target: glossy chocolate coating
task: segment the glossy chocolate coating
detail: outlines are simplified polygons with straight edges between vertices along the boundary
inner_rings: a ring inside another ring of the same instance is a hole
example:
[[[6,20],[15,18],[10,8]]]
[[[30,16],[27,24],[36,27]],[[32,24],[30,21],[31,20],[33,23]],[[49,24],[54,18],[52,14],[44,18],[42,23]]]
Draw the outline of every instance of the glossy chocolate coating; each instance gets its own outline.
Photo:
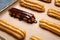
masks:
[[[29,23],[36,23],[36,21],[34,15],[30,13],[20,10],[15,8],[11,8],[9,11],[11,16],[21,19],[19,20],[23,20]],[[18,16],[19,17],[17,17],[17,16]]]

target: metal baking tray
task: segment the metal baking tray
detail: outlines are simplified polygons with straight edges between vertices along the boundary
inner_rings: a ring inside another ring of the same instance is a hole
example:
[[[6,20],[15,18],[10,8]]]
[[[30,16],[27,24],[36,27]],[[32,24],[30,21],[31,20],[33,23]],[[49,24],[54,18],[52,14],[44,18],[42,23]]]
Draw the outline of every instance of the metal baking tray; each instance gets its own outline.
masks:
[[[0,13],[2,11],[12,4],[18,0],[0,0]]]
[[[0,15],[0,19],[1,18],[7,21],[8,22],[9,22],[14,25],[15,25],[19,28],[23,28],[26,32],[26,38],[23,40],[29,40],[29,37],[32,35],[38,36],[43,40],[60,40],[60,36],[58,36],[51,32],[46,30],[39,27],[39,20],[44,19],[48,20],[57,24],[60,24],[60,20],[58,20],[48,16],[47,14],[47,10],[50,8],[57,9],[55,10],[60,10],[60,7],[55,6],[54,4],[54,0],[52,0],[52,3],[47,3],[39,1],[37,2],[42,2],[40,3],[44,4],[45,8],[45,12],[42,13],[31,10],[20,6],[19,2],[16,2],[14,5],[10,6],[13,7],[26,11],[31,13],[35,15],[37,22],[38,23],[29,24],[23,21],[21,21],[16,18],[14,18],[10,16],[8,10],[7,12],[8,9],[1,13],[3,14]],[[1,36],[7,40],[18,40],[16,39],[10,35],[2,31],[0,31],[0,36]]]

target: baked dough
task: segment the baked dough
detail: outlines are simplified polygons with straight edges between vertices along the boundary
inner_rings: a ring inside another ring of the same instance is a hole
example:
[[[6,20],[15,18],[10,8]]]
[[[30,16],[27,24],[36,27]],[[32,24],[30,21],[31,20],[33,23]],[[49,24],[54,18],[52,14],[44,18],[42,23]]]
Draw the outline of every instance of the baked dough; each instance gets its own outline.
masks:
[[[40,3],[40,4],[36,2],[35,2],[32,0],[18,0],[20,1],[20,5],[30,9],[32,9],[36,11],[43,12],[45,11],[44,5]]]
[[[60,7],[60,0],[55,0],[55,5]]]
[[[60,36],[60,25],[56,24],[44,19],[41,19],[39,22],[39,26],[42,28],[46,29]]]
[[[41,40],[39,37],[35,36],[31,36],[29,40]]]
[[[0,30],[4,31],[12,36],[13,36],[18,39],[20,40],[24,38],[26,34],[26,33],[23,29],[19,28],[21,29],[15,28],[18,26],[12,26],[14,25],[10,24],[4,20],[2,19],[0,19]]]
[[[46,3],[51,3],[52,0],[39,0],[41,1],[48,2]]]
[[[58,11],[54,9],[48,9],[48,11],[47,15],[55,18],[60,20],[60,11]]]

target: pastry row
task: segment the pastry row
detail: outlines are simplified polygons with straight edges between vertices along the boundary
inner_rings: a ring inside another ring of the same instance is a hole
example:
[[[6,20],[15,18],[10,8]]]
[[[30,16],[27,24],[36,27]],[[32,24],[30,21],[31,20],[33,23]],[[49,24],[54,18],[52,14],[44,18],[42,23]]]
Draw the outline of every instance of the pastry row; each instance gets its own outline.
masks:
[[[5,32],[9,34],[19,40],[20,40],[24,39],[26,35],[26,31],[21,28],[17,28],[17,26],[15,26],[6,21],[2,19],[0,19],[0,30]],[[44,19],[41,19],[39,22],[39,26],[42,28],[54,33],[60,36],[60,25],[54,23]],[[31,36],[29,40],[41,40],[41,38],[35,36]]]
[[[17,28],[17,26],[15,26],[4,20],[0,18],[0,30],[5,32],[17,39],[19,40],[23,40],[24,39],[26,35],[26,31],[21,28]],[[40,40],[40,38],[35,36],[31,36],[29,40]],[[1,37],[0,37],[2,39],[6,39]]]
[[[60,7],[60,0],[54,0],[54,3],[55,5]],[[51,3],[52,0],[39,0],[41,1],[49,3]]]
[[[36,19],[34,15],[35,14],[28,13],[30,12],[25,12],[25,11],[14,8],[10,8],[12,9],[9,9],[10,15],[13,17],[17,18],[21,20],[24,20],[25,22],[32,23],[36,23],[36,20],[34,19]],[[47,20],[42,19],[42,20],[39,21],[39,25],[40,27],[48,30],[60,36],[60,25],[53,23]],[[60,19],[59,12],[60,14],[60,12],[54,9],[48,9],[47,15],[55,18]],[[40,40],[36,38],[34,38],[34,36],[29,39],[32,40],[34,39],[35,40],[35,39]]]
[[[20,10],[16,8],[11,8],[10,10],[9,8],[9,13],[11,17],[18,18],[20,20],[22,20],[28,23],[37,23],[36,19],[34,15],[34,14],[21,10]],[[47,14],[49,16],[60,20],[60,11],[58,11],[54,9],[48,9]]]
[[[25,38],[26,34],[25,30],[24,30],[21,28],[15,28],[18,26],[15,26],[2,19],[0,19],[0,29],[5,32],[18,39],[19,40],[21,40]],[[9,13],[11,17],[14,17],[20,19],[18,20],[22,20],[28,23],[37,23],[36,19],[34,15],[34,14],[21,10],[20,10],[16,8],[11,8],[10,10],[9,8]],[[44,19],[43,19],[39,21],[39,25],[40,27],[50,31],[60,36],[60,25],[54,23]],[[40,3],[36,2],[35,2],[32,0],[27,1],[29,0],[18,0],[20,1],[20,5],[27,8],[32,9],[36,11],[43,12],[45,11],[44,5]],[[47,14],[49,16],[60,20],[60,13],[59,15],[60,11],[58,11],[54,9],[48,9]],[[35,36],[31,36],[29,40],[42,40],[40,38]],[[55,0],[55,5],[60,6],[60,1],[59,0]],[[50,0],[40,0],[48,3],[49,3],[52,1]]]
[[[31,9],[36,10],[34,11],[44,12],[45,10],[45,8],[43,4],[39,2],[35,2],[34,0],[19,0],[21,6]],[[53,3],[57,6],[60,6],[60,0],[54,0],[55,2]],[[46,3],[51,3],[52,0],[39,0],[41,1],[48,2]]]

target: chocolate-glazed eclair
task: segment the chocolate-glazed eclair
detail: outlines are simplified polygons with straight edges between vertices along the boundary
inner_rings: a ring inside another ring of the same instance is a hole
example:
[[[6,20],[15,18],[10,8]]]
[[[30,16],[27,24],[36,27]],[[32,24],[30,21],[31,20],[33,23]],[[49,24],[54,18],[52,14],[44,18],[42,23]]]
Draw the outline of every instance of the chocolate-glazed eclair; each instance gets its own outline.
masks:
[[[42,28],[46,29],[60,36],[60,25],[54,23],[47,20],[41,19],[39,22],[39,26]]]
[[[32,23],[36,23],[37,21],[35,19],[34,14],[29,13],[21,10],[15,8],[11,8],[9,11],[11,16],[15,17],[21,20],[24,20],[25,22]]]
[[[54,9],[48,9],[48,11],[47,15],[55,18],[60,20],[60,11],[58,11]]]
[[[51,3],[52,0],[39,0],[47,3]]]
[[[18,0],[20,1],[20,5],[27,8],[37,11],[42,12],[46,11],[45,10],[44,5],[37,2],[35,2],[32,0]]]
[[[41,40],[39,37],[35,36],[31,36],[29,40]]]
[[[26,32],[21,28],[17,28],[17,26],[15,26],[2,19],[0,19],[0,30],[1,30],[9,34],[19,40],[21,40],[25,38]]]
[[[55,4],[54,2],[55,5],[60,7],[60,0],[55,0]]]

